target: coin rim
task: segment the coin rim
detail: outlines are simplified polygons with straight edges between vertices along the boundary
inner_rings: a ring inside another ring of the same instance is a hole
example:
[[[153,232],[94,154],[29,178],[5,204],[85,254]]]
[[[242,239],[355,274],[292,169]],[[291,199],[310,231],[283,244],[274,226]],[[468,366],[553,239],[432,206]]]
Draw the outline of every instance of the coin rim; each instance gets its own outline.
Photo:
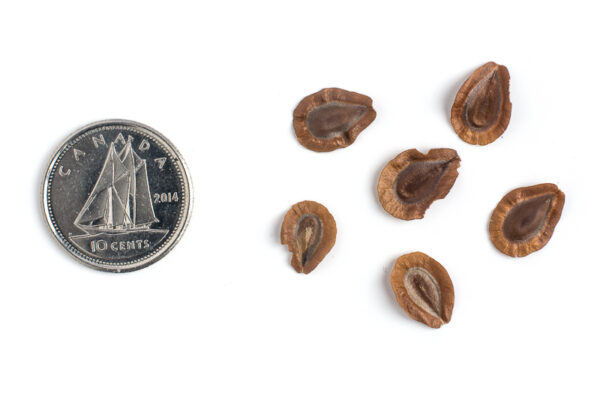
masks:
[[[135,121],[123,119],[107,119],[90,123],[78,129],[64,140],[61,143],[53,153],[43,178],[41,194],[42,208],[47,225],[55,239],[65,251],[82,264],[93,269],[112,273],[130,272],[142,269],[160,260],[174,248],[180,240],[184,233],[189,223],[191,217],[193,206],[194,194],[192,182],[188,167],[184,159],[181,154],[171,141],[156,130],[147,125]],[[117,124],[133,126],[148,130],[166,144],[177,158],[181,165],[181,171],[183,178],[183,183],[188,189],[188,193],[186,205],[185,215],[181,217],[181,221],[179,230],[173,234],[170,244],[164,247],[155,254],[143,260],[129,264],[120,268],[110,268],[110,264],[102,264],[83,258],[68,249],[56,230],[53,222],[50,217],[50,212],[48,204],[48,183],[54,166],[66,146],[77,136],[91,129],[110,124]]]

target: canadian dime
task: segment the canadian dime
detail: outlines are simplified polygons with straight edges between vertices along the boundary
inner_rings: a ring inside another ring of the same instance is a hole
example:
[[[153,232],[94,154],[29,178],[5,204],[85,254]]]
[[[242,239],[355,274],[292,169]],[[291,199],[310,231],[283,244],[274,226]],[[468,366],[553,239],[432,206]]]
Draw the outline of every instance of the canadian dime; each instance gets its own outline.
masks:
[[[45,216],[52,232],[65,249],[80,261],[93,268],[114,272],[133,271],[147,266],[161,258],[177,243],[183,233],[190,218],[192,198],[191,182],[184,162],[180,154],[168,140],[152,128],[132,121],[120,120],[107,120],[91,124],[79,130],[66,139],[51,160],[44,180],[42,193]]]

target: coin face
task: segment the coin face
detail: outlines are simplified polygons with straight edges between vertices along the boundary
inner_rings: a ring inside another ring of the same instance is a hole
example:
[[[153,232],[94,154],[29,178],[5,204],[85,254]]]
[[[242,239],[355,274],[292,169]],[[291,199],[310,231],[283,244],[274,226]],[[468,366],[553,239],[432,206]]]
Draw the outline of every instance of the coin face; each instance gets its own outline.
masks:
[[[65,249],[80,261],[93,268],[114,272],[133,271],[147,266],[161,258],[177,243],[186,227],[190,216],[192,195],[190,179],[182,157],[168,140],[152,128],[135,122],[122,120],[108,120],[90,124],[71,135],[60,147],[50,162],[43,184],[43,204],[46,218],[52,232]]]

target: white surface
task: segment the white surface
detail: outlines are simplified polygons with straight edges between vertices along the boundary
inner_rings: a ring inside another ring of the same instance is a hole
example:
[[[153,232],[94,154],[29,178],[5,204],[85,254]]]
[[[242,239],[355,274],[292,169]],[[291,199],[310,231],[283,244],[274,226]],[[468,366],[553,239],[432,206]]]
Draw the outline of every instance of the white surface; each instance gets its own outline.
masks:
[[[2,133],[2,266],[0,270],[0,399],[369,399],[396,398],[504,399],[509,398],[598,399],[599,320],[598,199],[599,30],[594,2],[543,3],[462,1],[388,3],[343,1],[337,4],[306,1],[292,3],[234,2],[3,2],[0,8],[0,129]],[[126,118],[148,124],[172,139],[187,160],[195,186],[195,209],[188,231],[172,253],[146,270],[118,275],[94,271],[78,264],[56,244],[40,216],[40,180],[55,146],[79,126],[104,118]],[[382,166],[408,147],[425,151],[433,147],[454,147],[462,158],[459,178],[446,199],[434,203],[423,220],[407,222],[388,216],[377,202],[376,183]],[[556,183],[567,194],[563,216],[547,247],[523,259],[513,259],[496,252],[487,235],[488,218],[499,199],[512,188],[543,182]],[[299,99],[324,87],[340,87],[372,96],[378,116],[350,148],[319,155],[300,146],[292,132],[290,116]],[[491,59],[508,66],[511,76],[512,119],[505,135],[486,148],[462,143],[449,125],[449,109],[458,87],[475,68]],[[408,318],[396,303],[387,281],[395,258],[418,249],[442,262],[453,279],[457,297],[451,323],[435,331]],[[280,223],[290,205],[309,198],[327,205],[338,223],[337,244],[311,276],[297,275],[289,265],[289,254],[278,241]]]

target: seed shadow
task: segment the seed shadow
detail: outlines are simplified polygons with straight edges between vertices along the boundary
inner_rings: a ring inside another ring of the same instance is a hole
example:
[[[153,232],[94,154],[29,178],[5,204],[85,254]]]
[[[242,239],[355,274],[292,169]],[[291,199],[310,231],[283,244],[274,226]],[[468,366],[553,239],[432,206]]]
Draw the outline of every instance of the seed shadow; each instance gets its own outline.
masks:
[[[496,248],[491,239],[489,228],[489,224],[492,216],[495,209],[495,205],[493,209],[487,212],[487,219],[483,222],[482,227],[483,234],[487,237],[486,241],[490,250],[504,255],[503,253]]]
[[[280,213],[278,217],[277,217],[273,226],[272,235],[272,237],[273,241],[279,245],[281,244],[281,227],[286,214],[287,214],[287,211]]]
[[[293,138],[297,140],[296,134],[295,131],[293,124],[293,121],[292,121],[289,126],[289,133]]]
[[[446,116],[447,122],[451,124],[451,109],[458,91],[463,84],[473,71],[468,71],[460,75],[457,75],[457,78],[451,86],[447,88],[447,89],[443,96],[441,96],[442,100],[441,108]]]

